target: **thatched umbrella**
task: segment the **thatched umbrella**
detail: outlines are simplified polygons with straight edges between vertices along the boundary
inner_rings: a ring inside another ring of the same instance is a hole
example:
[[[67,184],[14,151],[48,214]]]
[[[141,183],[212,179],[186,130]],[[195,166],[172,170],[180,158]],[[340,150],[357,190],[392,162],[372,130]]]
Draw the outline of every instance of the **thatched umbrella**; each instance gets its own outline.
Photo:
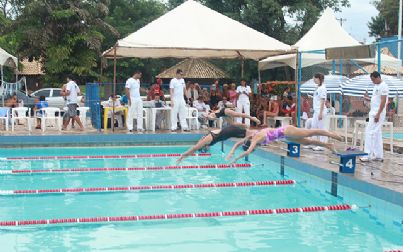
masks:
[[[183,72],[183,77],[187,79],[224,79],[228,77],[224,71],[206,60],[190,58],[182,61],[175,65],[167,69],[156,76],[158,78],[167,79],[176,77],[176,70],[180,68]]]

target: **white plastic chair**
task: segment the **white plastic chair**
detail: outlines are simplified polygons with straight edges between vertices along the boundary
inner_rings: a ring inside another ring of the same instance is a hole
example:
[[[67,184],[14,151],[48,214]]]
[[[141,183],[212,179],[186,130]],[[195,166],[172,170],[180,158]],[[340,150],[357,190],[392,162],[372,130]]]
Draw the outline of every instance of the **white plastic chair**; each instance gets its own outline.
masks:
[[[188,121],[189,129],[192,129],[195,124],[197,130],[198,129],[199,129],[198,112],[198,110],[196,108],[188,107],[187,110],[188,113],[187,114],[186,120]]]
[[[12,108],[11,115],[12,115],[11,120],[12,127],[12,131],[14,131],[16,120],[18,120],[18,122],[22,120],[26,120],[27,124],[28,130],[31,131],[31,120],[30,116],[31,112],[31,109],[26,107],[15,107],[17,108]]]
[[[49,107],[45,108],[41,108],[42,114],[39,118],[41,118],[41,127],[43,132],[45,131],[46,125],[46,121],[49,120],[54,120],[55,124],[58,126],[59,131],[61,131],[62,123],[62,121],[61,112],[59,108],[52,107]]]
[[[142,116],[143,122],[143,129],[148,130],[149,130],[149,110],[147,108],[143,108],[143,118]],[[135,116],[134,115],[133,120],[136,120],[137,123],[137,116]]]
[[[4,119],[4,123],[6,131],[8,131],[9,127],[10,113],[10,108],[6,107],[0,107],[1,112],[0,121],[3,121]]]
[[[88,112],[90,108],[88,107],[78,107],[77,109],[79,112],[79,116],[82,123],[84,127],[85,128],[86,128],[87,122],[86,124],[87,120],[87,112]]]

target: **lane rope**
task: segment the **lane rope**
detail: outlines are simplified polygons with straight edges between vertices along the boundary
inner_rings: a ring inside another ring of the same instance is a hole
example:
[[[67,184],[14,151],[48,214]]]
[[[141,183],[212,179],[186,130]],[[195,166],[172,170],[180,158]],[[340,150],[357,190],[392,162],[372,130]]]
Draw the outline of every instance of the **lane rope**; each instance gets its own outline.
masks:
[[[0,175],[21,174],[46,174],[69,173],[94,172],[110,172],[133,171],[154,171],[173,170],[196,169],[226,169],[243,168],[247,168],[253,165],[249,163],[244,164],[231,164],[233,165],[225,164],[221,164],[199,165],[166,166],[144,167],[127,167],[97,168],[74,168],[52,169],[33,169],[11,170],[0,170]]]
[[[62,156],[42,156],[20,157],[6,157],[0,158],[0,160],[7,160],[7,161],[11,160],[15,161],[16,160],[64,160],[69,159],[67,160],[74,159],[126,159],[133,158],[131,159],[140,158],[151,158],[174,157],[179,157],[183,154],[179,153],[171,153],[163,154],[159,153],[161,154],[144,154],[122,155],[84,155]],[[195,153],[190,156],[205,157],[210,157],[212,153]]]
[[[186,189],[192,188],[196,189],[209,188],[219,188],[242,187],[254,187],[286,185],[291,185],[296,184],[296,180],[280,180],[274,181],[240,182],[229,182],[217,183],[197,184],[167,185],[156,185],[134,186],[105,187],[76,188],[69,188],[47,189],[34,189],[12,190],[0,190],[0,196],[21,195],[31,195],[54,194],[82,193],[114,192],[139,191],[167,190]]]
[[[42,219],[40,220],[24,220],[0,221],[0,226],[6,227],[15,226],[32,226],[45,225],[68,224],[78,224],[124,222],[148,221],[159,220],[185,219],[208,218],[232,217],[239,216],[262,215],[284,214],[299,213],[319,212],[330,211],[345,211],[350,210],[354,211],[359,208],[355,205],[346,205],[314,206],[291,208],[265,209],[233,211],[214,212],[192,213],[166,214],[150,215],[119,216],[95,217],[73,218]]]

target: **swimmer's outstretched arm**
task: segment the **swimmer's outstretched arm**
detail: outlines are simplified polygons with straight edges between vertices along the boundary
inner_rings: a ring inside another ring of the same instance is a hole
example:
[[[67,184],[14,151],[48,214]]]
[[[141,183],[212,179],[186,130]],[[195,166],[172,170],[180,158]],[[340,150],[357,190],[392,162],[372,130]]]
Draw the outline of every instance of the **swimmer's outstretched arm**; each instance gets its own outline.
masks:
[[[231,150],[227,156],[226,159],[227,161],[231,159],[236,149],[241,145],[247,140],[253,137],[251,136],[247,136],[249,137],[246,137],[243,139],[235,143]]]
[[[257,123],[258,124],[260,124],[260,120],[255,117],[253,117],[244,113],[240,113],[232,110],[230,109],[225,109],[224,111],[227,116],[234,117],[240,117],[249,119]]]
[[[251,141],[251,144],[249,148],[244,152],[232,161],[230,164],[232,164],[236,163],[236,161],[248,155],[256,148],[257,144],[257,143],[256,139],[255,139]]]
[[[181,156],[176,162],[178,164],[187,157],[191,155],[198,150],[203,148],[205,146],[211,143],[213,139],[211,135],[212,134],[209,134],[205,136],[200,140],[199,140],[197,144],[193,146],[184,153]]]

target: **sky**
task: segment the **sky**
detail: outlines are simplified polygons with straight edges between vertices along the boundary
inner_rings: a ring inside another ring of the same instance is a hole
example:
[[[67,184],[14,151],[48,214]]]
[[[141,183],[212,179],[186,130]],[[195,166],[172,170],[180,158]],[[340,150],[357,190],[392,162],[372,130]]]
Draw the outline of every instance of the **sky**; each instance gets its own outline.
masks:
[[[374,0],[350,0],[351,8],[343,8],[341,12],[335,13],[335,17],[346,19],[346,21],[343,21],[343,28],[358,41],[362,42],[365,40],[366,43],[371,43],[376,39],[372,37],[369,37],[368,32],[369,32],[368,23],[371,19],[371,17],[374,17],[378,15],[378,12],[372,3]]]

